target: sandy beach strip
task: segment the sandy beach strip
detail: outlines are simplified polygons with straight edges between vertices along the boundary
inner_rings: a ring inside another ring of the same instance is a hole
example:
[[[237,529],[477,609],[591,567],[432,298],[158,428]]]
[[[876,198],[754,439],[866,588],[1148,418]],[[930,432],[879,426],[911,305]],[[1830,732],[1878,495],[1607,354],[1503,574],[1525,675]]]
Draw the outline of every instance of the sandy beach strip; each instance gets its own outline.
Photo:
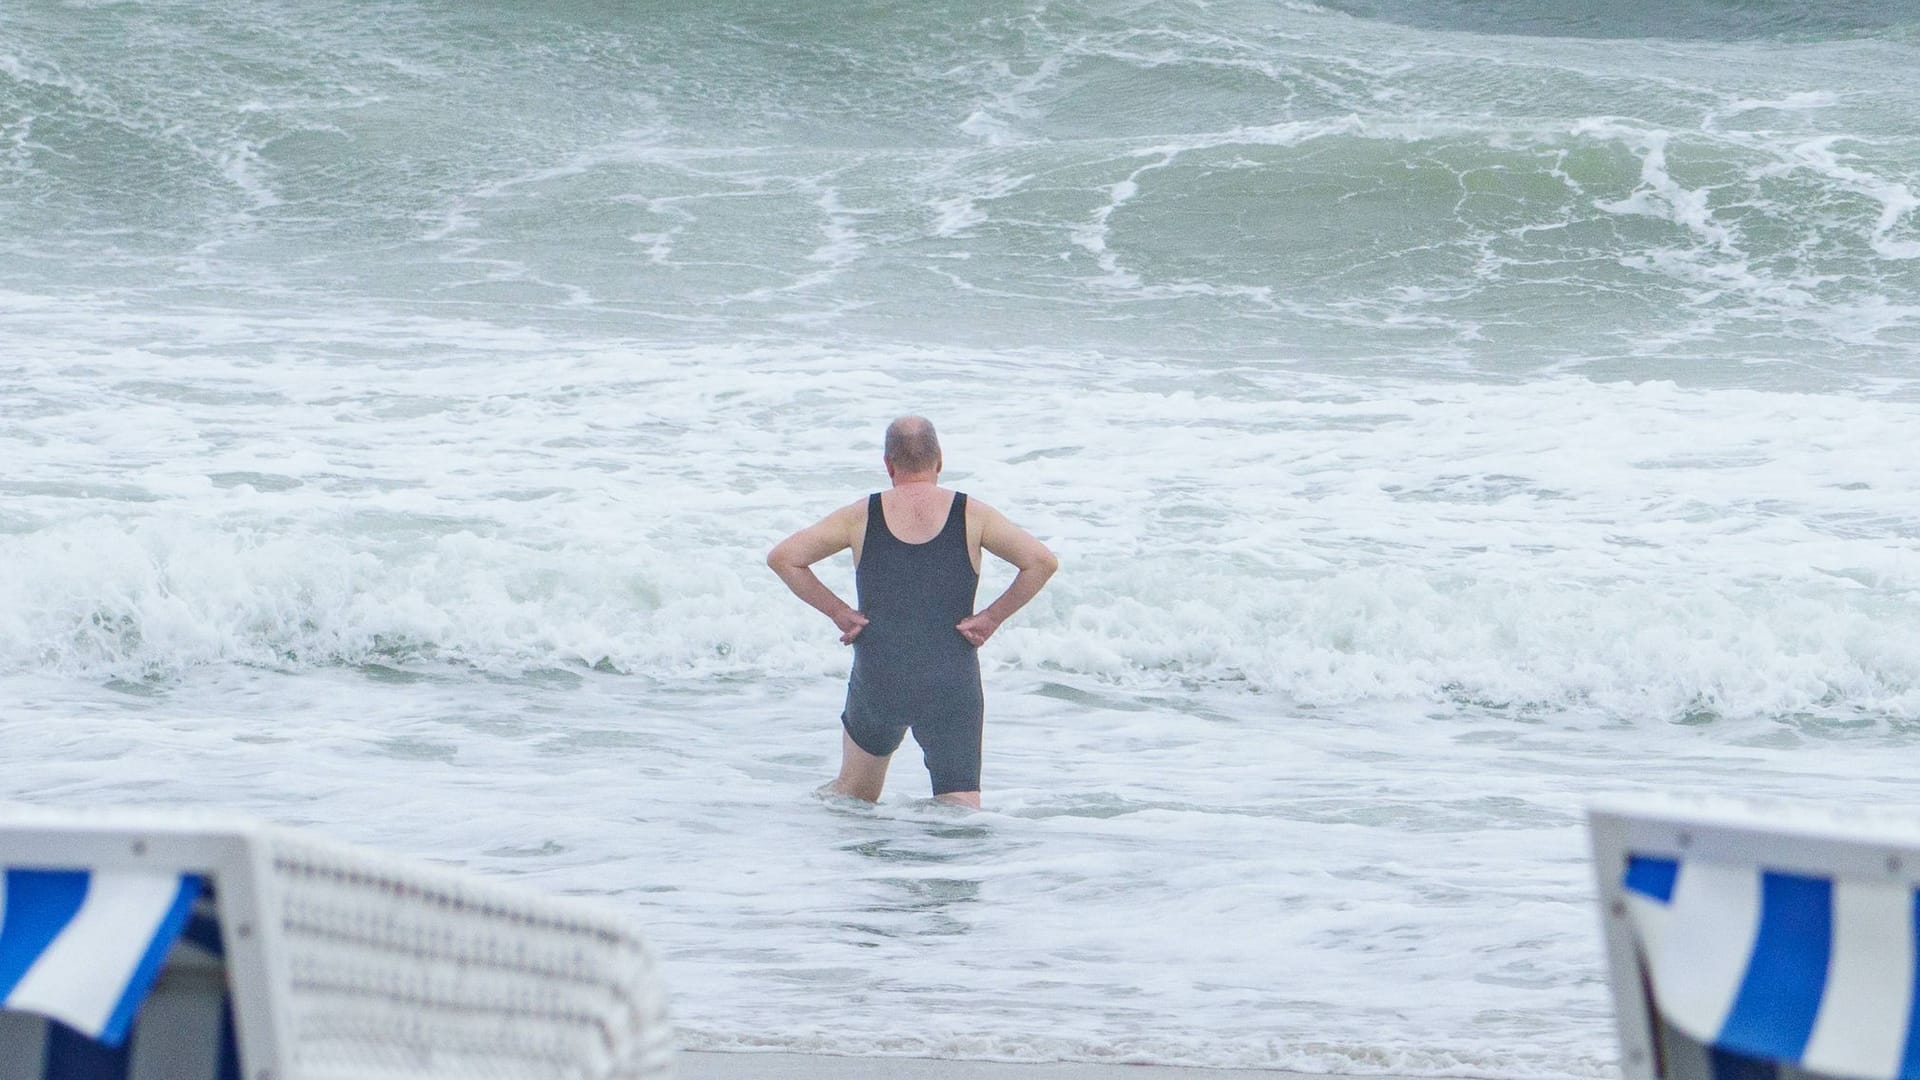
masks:
[[[1326,1080],[1309,1074],[1272,1070],[1217,1069],[1098,1063],[1013,1063],[897,1057],[852,1057],[806,1054],[747,1052],[683,1052],[678,1055],[679,1080]],[[1376,1077],[1371,1080],[1400,1080],[1392,1077]]]

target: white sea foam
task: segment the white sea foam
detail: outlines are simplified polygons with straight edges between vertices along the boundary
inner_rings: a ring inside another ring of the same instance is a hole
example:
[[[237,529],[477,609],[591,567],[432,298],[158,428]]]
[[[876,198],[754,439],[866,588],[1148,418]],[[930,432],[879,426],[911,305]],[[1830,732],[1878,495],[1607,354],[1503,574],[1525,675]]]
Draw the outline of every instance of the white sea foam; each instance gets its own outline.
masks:
[[[309,664],[421,655],[495,668],[606,663],[625,671],[786,676],[843,665],[756,564],[773,538],[858,491],[840,440],[873,438],[846,425],[938,398],[955,417],[996,409],[994,444],[960,420],[952,434],[958,484],[1027,518],[1075,568],[1005,639],[1000,661],[1025,670],[1062,670],[1142,689],[1183,681],[1240,684],[1309,704],[1411,699],[1598,706],[1626,715],[1674,716],[1698,707],[1741,717],[1842,707],[1914,715],[1920,671],[1877,645],[1917,629],[1893,597],[1920,587],[1920,564],[1908,539],[1916,476],[1879,449],[1906,442],[1920,423],[1912,407],[1809,396],[1556,381],[1509,388],[1408,384],[1355,396],[1334,382],[1266,378],[1256,391],[1092,389],[1074,357],[1036,355],[985,384],[965,374],[996,360],[983,356],[872,357],[716,351],[640,355],[618,351],[480,369],[416,367],[385,372],[379,394],[343,401],[324,366],[232,367],[193,382],[135,375],[127,356],[113,397],[90,404],[90,376],[41,375],[69,409],[20,425],[43,440],[21,463],[36,480],[15,503],[46,524],[0,540],[11,562],[42,568],[9,584],[5,666],[137,675],[226,661]],[[118,504],[110,518],[71,500],[105,473]],[[196,413],[244,435],[228,450],[204,452]]]
[[[401,664],[293,675],[210,668],[158,687],[6,676],[19,757],[0,794],[37,800],[186,804],[250,810],[388,848],[459,861],[542,888],[604,895],[639,912],[664,955],[679,1026],[688,1046],[1281,1067],[1334,1073],[1572,1078],[1612,1075],[1612,1020],[1595,969],[1598,943],[1577,815],[1590,793],[1676,786],[1908,803],[1885,740],[1756,725],[1717,738],[1711,727],[1624,725],[1592,714],[1440,716],[1420,709],[1296,710],[1230,693],[1117,694],[1082,679],[990,673],[989,814],[973,818],[930,806],[911,750],[895,765],[894,792],[875,810],[820,806],[806,794],[832,767],[837,686],[832,678],[671,688],[653,680],[560,671],[473,685],[446,669]]]
[[[1871,228],[1870,242],[1875,252],[1888,259],[1909,259],[1920,257],[1920,239],[1900,239],[1893,236],[1897,230],[1913,231],[1908,220],[1913,211],[1920,208],[1920,199],[1908,184],[1879,176],[1846,163],[1845,155],[1836,148],[1843,136],[1827,136],[1795,145],[1792,149],[1792,160],[1765,172],[1775,175],[1793,168],[1806,168],[1836,182],[1844,189],[1862,194],[1878,204],[1879,212]]]
[[[1742,98],[1732,102],[1719,112],[1723,116],[1733,116],[1753,111],[1786,112],[1805,111],[1830,108],[1840,104],[1839,96],[1829,91],[1803,91],[1772,99],[1760,99]]]

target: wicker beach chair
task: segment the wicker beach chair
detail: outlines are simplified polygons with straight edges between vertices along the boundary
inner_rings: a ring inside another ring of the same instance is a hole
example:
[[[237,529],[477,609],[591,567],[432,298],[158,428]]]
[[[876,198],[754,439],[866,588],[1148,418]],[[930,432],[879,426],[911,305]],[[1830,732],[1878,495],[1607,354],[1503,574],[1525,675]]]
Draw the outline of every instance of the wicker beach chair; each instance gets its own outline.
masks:
[[[671,1074],[672,1040],[652,956],[630,921],[595,906],[512,888],[442,867],[390,858],[282,829],[229,818],[0,810],[0,1080],[549,1080],[649,1080]]]
[[[1646,800],[1594,809],[1590,823],[1625,1080],[1774,1080],[1811,1075],[1880,1080],[1920,1080],[1920,1024],[1916,1024],[1915,942],[1920,920],[1920,823],[1855,818],[1751,803]]]

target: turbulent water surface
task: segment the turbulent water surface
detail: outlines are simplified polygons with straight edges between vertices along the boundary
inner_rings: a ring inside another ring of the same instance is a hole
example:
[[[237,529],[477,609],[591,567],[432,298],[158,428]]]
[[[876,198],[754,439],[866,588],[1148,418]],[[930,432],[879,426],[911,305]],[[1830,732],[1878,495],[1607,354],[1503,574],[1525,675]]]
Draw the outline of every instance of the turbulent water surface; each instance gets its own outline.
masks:
[[[1615,1057],[1579,814],[1595,794],[1678,788],[1914,807],[1905,760],[1920,730],[1920,473],[1920,19],[1905,2],[1304,2],[522,3],[24,2],[0,11],[0,700],[9,760],[0,796],[39,803],[228,807],[617,903],[643,919],[666,960],[685,1044],[973,1057],[1106,1059],[1529,1079],[1609,1075]],[[1007,511],[1061,554],[1061,576],[988,646],[987,815],[933,809],[911,749],[877,809],[818,804],[808,794],[833,769],[844,650],[760,563],[777,538],[879,484],[879,430],[907,410],[941,425],[951,483]]]

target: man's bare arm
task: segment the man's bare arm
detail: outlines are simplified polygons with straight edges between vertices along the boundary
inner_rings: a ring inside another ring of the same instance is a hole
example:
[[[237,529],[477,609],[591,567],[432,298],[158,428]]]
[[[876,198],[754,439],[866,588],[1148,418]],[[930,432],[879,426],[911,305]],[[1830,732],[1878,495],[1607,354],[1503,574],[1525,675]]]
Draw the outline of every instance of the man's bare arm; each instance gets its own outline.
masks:
[[[862,504],[851,504],[834,512],[819,522],[784,539],[769,552],[766,562],[796,596],[830,618],[840,630],[842,644],[850,644],[868,622],[866,617],[846,603],[820,580],[810,567],[816,563],[851,547],[857,510]]]
[[[1014,565],[1019,570],[1014,580],[1002,594],[986,608],[956,625],[959,632],[975,647],[983,645],[1005,620],[1027,604],[1042,588],[1058,568],[1058,560],[1042,542],[1014,524],[998,511],[980,503],[985,519],[981,542],[984,549]]]

